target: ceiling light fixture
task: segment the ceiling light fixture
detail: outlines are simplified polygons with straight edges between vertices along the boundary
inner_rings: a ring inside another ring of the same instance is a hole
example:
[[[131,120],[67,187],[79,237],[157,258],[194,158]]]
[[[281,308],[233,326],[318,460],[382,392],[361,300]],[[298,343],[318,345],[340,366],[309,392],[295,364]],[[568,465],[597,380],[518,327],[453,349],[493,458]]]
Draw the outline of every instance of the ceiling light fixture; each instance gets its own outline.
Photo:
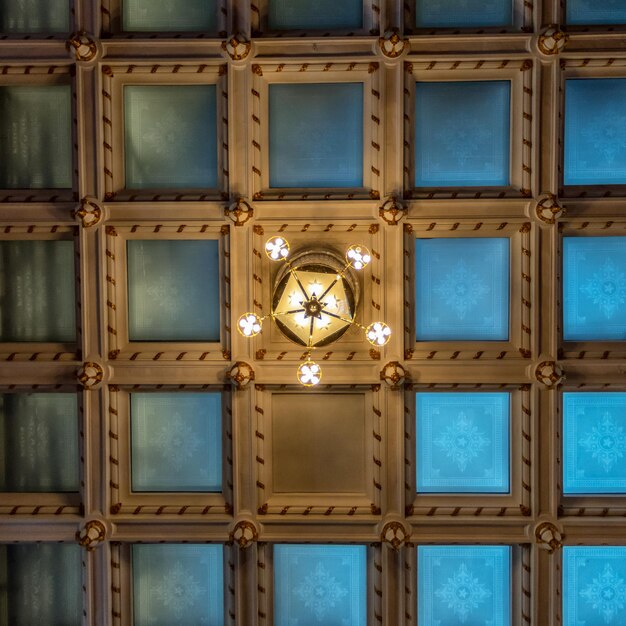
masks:
[[[298,382],[307,387],[318,385],[322,377],[321,366],[311,359],[312,352],[315,348],[327,345],[337,340],[353,325],[362,329],[368,342],[377,347],[384,346],[390,339],[391,331],[388,325],[379,320],[365,327],[356,321],[356,307],[358,302],[359,286],[353,271],[363,270],[371,262],[371,254],[364,245],[351,245],[346,252],[345,261],[330,251],[307,251],[296,255],[293,261],[289,260],[290,246],[285,237],[273,236],[265,243],[265,253],[271,261],[284,262],[285,266],[277,274],[272,301],[271,313],[262,317],[252,312],[243,313],[238,320],[237,329],[244,337],[251,338],[262,332],[264,319],[273,319],[282,333],[290,340],[307,348],[306,360],[299,366],[297,373]]]

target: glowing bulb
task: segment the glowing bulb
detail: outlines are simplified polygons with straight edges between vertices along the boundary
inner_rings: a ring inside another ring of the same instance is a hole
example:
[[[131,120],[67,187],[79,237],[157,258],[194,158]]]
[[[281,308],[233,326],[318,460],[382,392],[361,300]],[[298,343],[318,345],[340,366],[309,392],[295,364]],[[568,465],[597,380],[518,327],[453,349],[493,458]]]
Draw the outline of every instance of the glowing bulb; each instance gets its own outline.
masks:
[[[367,327],[366,332],[367,340],[373,345],[378,346],[382,346],[388,343],[391,334],[391,330],[384,322],[374,322]]]
[[[293,291],[288,297],[289,303],[291,306],[299,304],[301,304],[301,294],[297,292]]]
[[[332,309],[337,310],[338,307],[337,302],[338,302],[336,298],[332,295],[327,297],[323,304],[325,304],[327,309]]]
[[[262,329],[262,320],[258,315],[249,312],[244,314],[238,319],[237,328],[241,334],[246,337],[253,337],[259,334]]]
[[[309,387],[317,385],[321,380],[322,374],[321,367],[316,363],[309,359],[300,365],[297,372],[298,381],[304,386]]]
[[[300,312],[302,313],[295,314],[294,317],[294,321],[297,326],[304,327],[307,323],[307,318],[304,312]]]
[[[322,315],[322,317],[320,318],[316,318],[315,321],[315,325],[318,329],[323,330],[328,328],[330,324],[331,319],[327,316]]]
[[[266,254],[270,260],[276,261],[285,259],[289,252],[289,243],[282,237],[276,236],[269,239],[268,240],[265,245],[265,250]]]
[[[351,245],[346,252],[346,258],[355,270],[361,270],[369,264],[371,260],[371,255],[369,251],[365,246],[359,245]]]
[[[322,285],[319,281],[315,280],[316,281],[311,281],[309,282],[310,292],[312,296],[316,296],[320,295],[323,291]]]

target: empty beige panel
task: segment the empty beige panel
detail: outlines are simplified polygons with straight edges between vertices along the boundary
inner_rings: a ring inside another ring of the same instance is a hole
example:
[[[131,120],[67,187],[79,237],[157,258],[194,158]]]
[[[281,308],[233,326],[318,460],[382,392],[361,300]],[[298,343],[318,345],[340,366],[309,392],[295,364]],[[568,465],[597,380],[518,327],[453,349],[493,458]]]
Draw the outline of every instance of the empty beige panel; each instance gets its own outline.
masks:
[[[366,462],[365,431],[366,427],[365,398],[363,394],[338,394],[334,393],[309,395],[294,394],[274,394],[272,401],[272,447],[273,493],[299,492],[320,493],[363,493],[366,489]]]

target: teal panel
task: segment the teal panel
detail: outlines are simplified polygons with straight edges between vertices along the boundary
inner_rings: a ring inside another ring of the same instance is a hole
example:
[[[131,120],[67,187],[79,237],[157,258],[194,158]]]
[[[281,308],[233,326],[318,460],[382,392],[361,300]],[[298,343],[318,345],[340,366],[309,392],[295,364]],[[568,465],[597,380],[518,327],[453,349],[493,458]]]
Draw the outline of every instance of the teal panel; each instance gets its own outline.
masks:
[[[626,24],[626,5],[623,0],[566,0],[566,22],[571,25],[603,25]]]
[[[217,166],[217,130],[216,85],[188,85],[184,86],[124,86],[125,153],[126,189],[163,188],[197,188],[206,189],[218,187]]]
[[[224,599],[223,545],[193,544],[146,544],[132,546],[132,574],[134,618],[132,626],[224,626]]]
[[[219,243],[215,240],[131,240],[127,242],[128,274],[129,338],[133,341],[220,341]]]
[[[565,88],[565,142],[564,165],[564,185],[573,185],[626,184],[626,79],[568,79]]]
[[[325,626],[367,626],[366,604],[366,546],[349,545],[286,545],[274,545],[274,626],[315,626],[319,624]]]
[[[513,5],[512,0],[416,0],[416,27],[421,28],[465,28],[511,26],[513,19]]]
[[[222,414],[220,393],[131,393],[131,459],[133,491],[222,491]]]
[[[418,626],[511,626],[511,549],[507,546],[418,546]]]
[[[581,547],[565,546],[563,552],[563,626],[622,626],[624,622],[624,610],[626,606],[626,548],[614,546],[590,547]]]
[[[269,97],[270,187],[278,188],[363,187],[363,83],[319,84],[273,84],[269,86]]]
[[[15,492],[79,492],[78,415],[77,395],[72,393],[0,394],[0,491]]]
[[[0,587],[0,625],[5,626],[81,626],[83,609],[82,594],[82,559],[81,548],[76,544],[29,543],[25,544],[0,546],[0,568],[3,569],[6,562],[7,582]]]
[[[70,24],[70,5],[69,0],[4,0],[0,5],[0,33],[69,33],[71,29]]]
[[[509,450],[510,394],[506,393],[416,393],[416,476],[417,492],[430,493],[509,493]]]
[[[307,0],[269,0],[268,15],[268,26],[270,30],[319,30],[323,29],[332,30],[359,29],[363,27],[363,0],[318,0],[314,2]]]
[[[74,245],[72,241],[47,240],[13,241],[0,241],[0,341],[76,342]]]
[[[595,392],[587,393],[574,392],[563,394],[563,492],[567,494],[626,493],[626,393],[604,392]]]
[[[415,291],[416,341],[480,340],[489,341],[499,340],[506,341],[509,335],[509,238],[442,238],[438,239],[415,239]]]
[[[72,188],[72,134],[71,85],[46,85],[42,86],[0,86],[0,188],[21,189],[58,188]]]
[[[218,0],[122,0],[122,12],[123,30],[128,31],[163,31],[178,32],[182,31],[203,32],[212,32],[217,31]]]
[[[584,340],[626,340],[626,237],[563,237],[563,313],[564,317],[563,334],[565,340],[579,341]]]
[[[510,81],[491,81],[469,82],[417,82],[415,88],[415,187],[506,186],[510,181]]]

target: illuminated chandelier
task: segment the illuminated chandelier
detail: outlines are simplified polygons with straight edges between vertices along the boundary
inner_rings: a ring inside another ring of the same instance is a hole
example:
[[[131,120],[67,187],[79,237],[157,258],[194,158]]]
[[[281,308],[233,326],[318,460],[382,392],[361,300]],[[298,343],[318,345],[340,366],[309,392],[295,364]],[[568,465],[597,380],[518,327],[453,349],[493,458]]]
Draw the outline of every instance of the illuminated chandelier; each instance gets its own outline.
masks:
[[[316,385],[322,380],[321,366],[311,359],[312,352],[315,348],[327,345],[337,340],[352,326],[361,328],[369,342],[375,346],[383,346],[390,340],[391,330],[383,321],[376,321],[367,326],[360,325],[355,319],[358,300],[358,282],[353,275],[353,270],[360,271],[371,262],[371,254],[364,245],[351,245],[346,252],[344,260],[329,251],[309,251],[298,254],[291,262],[289,258],[290,245],[284,237],[274,236],[265,243],[265,254],[272,261],[285,263],[276,278],[270,314],[262,317],[252,312],[245,313],[238,319],[237,328],[244,337],[251,338],[261,333],[264,320],[268,318],[273,319],[282,333],[293,342],[304,346],[308,349],[306,360],[298,367],[297,378],[302,385],[309,387]]]

